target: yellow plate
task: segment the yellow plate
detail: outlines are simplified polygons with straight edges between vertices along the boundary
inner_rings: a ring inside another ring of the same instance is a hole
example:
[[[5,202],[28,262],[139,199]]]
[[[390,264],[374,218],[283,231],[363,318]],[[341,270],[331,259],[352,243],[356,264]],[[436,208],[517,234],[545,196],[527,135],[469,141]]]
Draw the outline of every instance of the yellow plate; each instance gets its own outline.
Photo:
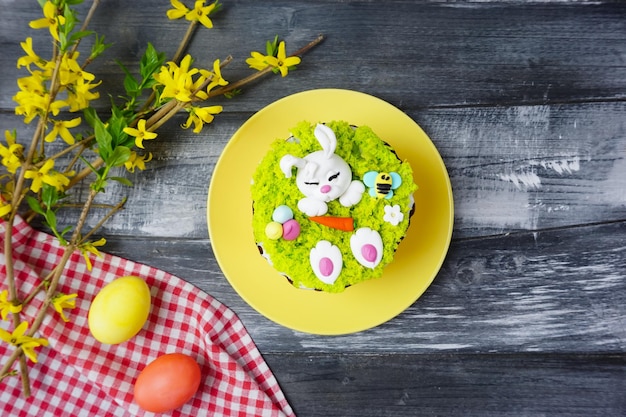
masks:
[[[335,89],[318,89],[295,94],[272,103],[248,119],[229,141],[216,165],[209,189],[207,207],[209,233],[215,256],[230,284],[247,303],[267,318],[288,328],[308,333],[330,335],[353,333],[374,327],[391,319],[413,304],[429,286],[441,267],[450,243],[453,226],[453,200],[450,182],[444,163],[432,142],[419,126],[404,113],[387,102],[360,92]],[[274,270],[259,253],[253,238],[250,185],[254,170],[275,139],[288,137],[290,128],[303,120],[317,122],[344,120],[356,125],[368,125],[385,141],[394,147],[400,157],[410,162],[419,188],[415,193],[416,210],[406,237],[400,245],[393,262],[386,267],[382,277],[355,285],[338,294],[321,293],[317,291],[296,289]]]

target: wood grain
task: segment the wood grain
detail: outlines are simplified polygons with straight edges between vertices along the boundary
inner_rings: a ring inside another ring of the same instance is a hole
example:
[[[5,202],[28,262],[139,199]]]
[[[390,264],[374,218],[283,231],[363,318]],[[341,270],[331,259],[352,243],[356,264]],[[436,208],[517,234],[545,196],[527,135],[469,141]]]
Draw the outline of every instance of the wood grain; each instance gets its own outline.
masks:
[[[443,268],[433,283],[422,297],[402,314],[382,326],[361,333],[332,337],[322,337],[293,331],[272,323],[245,304],[226,281],[210,252],[210,243],[205,240],[109,238],[108,251],[160,268],[189,281],[234,309],[246,326],[262,352],[361,352],[365,353],[500,352],[581,352],[593,354],[608,352],[618,354],[626,349],[626,246],[622,238],[626,230],[626,221],[603,225],[561,229],[531,233],[519,233],[485,239],[460,240],[453,243]]]
[[[614,102],[506,107],[434,109],[407,113],[425,129],[441,154],[450,176],[455,198],[455,237],[460,238],[500,234],[523,230],[538,230],[626,219],[626,191],[624,185],[626,174],[626,105]],[[130,201],[126,209],[107,224],[104,230],[108,234],[136,235],[206,237],[206,197],[213,167],[228,140],[249,115],[226,113],[217,117],[216,122],[199,136],[178,127],[185,119],[179,118],[168,125],[161,133],[165,140],[145,144],[154,157],[149,171],[125,175],[137,185],[133,189],[113,184],[101,200],[115,203],[127,195]],[[0,115],[0,123],[7,124],[15,117]],[[154,204],[154,195],[168,195],[158,204]],[[72,221],[76,213],[70,212],[63,220]],[[76,197],[77,201],[87,193],[85,188]],[[97,223],[98,213],[90,223]]]
[[[189,47],[199,65],[210,66],[213,60],[231,54],[236,58],[223,72],[231,81],[250,73],[243,60],[278,33],[292,51],[324,32],[328,39],[304,57],[301,67],[286,78],[270,77],[248,88],[234,100],[216,100],[225,110],[200,136],[181,129],[182,115],[160,130],[160,139],[146,144],[154,158],[146,172],[129,176],[135,187],[111,186],[101,201],[113,203],[128,195],[130,203],[103,228],[107,252],[160,268],[189,281],[226,304],[242,319],[299,416],[620,416],[626,414],[626,140],[626,3],[610,1],[352,1],[238,1],[224,1],[225,9],[215,17],[215,29],[200,32]],[[272,323],[244,302],[229,284],[213,255],[206,224],[206,195],[215,164],[231,136],[255,112],[279,98],[299,91],[328,87],[358,90],[380,97],[404,111],[425,130],[441,154],[450,175],[455,202],[455,224],[452,245],[441,271],[425,294],[401,315],[378,327],[356,334],[328,337],[299,333]],[[133,68],[149,41],[171,56],[187,24],[164,19],[170,2],[104,1],[92,25],[115,45],[89,69],[102,79],[100,109],[121,91],[123,76],[113,59]],[[13,114],[15,78],[25,74],[14,67],[25,36],[33,36],[36,52],[47,50],[45,32],[25,31],[27,21],[40,17],[34,2],[0,1],[0,128],[18,128],[23,142],[33,130]],[[81,200],[87,190],[79,188],[73,198]],[[72,212],[59,218],[62,223],[75,218]]]
[[[624,356],[562,355],[369,355],[346,354],[342,355],[266,355],[265,357],[299,416],[334,416],[357,415],[369,417],[386,416],[511,416],[621,416],[626,405],[622,394],[625,387],[626,362]]]
[[[451,106],[553,103],[624,99],[626,88],[624,57],[626,53],[626,5],[618,2],[549,3],[494,2],[483,5],[459,2],[283,1],[261,2],[239,1],[227,3],[224,12],[215,16],[215,29],[199,32],[189,50],[203,64],[210,67],[212,60],[232,54],[237,60],[224,73],[233,80],[248,73],[244,61],[251,50],[263,50],[265,41],[277,35],[287,40],[290,52],[323,33],[328,36],[323,48],[312,51],[296,73],[284,80],[275,79],[251,90],[254,97],[238,102],[237,110],[252,112],[284,95],[310,88],[333,87],[360,90],[380,97],[407,109],[441,106]],[[169,2],[156,3],[104,1],[92,27],[114,44],[101,61],[92,67],[104,80],[101,90],[114,97],[121,92],[123,76],[113,59],[118,59],[126,65],[136,63],[148,42],[172,56],[187,26],[181,21],[168,22],[164,16]],[[39,16],[29,2],[11,2],[11,17],[0,29],[0,43],[3,53],[0,57],[0,91],[15,90],[15,58],[23,54],[18,43],[24,40],[24,23]],[[35,41],[35,50],[45,52],[47,45],[42,32],[30,31]],[[9,96],[0,97],[0,108],[9,109],[12,105]]]

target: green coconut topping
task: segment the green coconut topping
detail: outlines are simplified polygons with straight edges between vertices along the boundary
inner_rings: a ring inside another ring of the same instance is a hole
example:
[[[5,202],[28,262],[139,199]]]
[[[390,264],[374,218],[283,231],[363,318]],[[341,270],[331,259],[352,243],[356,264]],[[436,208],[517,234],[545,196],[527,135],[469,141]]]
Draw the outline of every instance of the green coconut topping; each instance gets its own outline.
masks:
[[[288,154],[301,158],[313,152],[321,150],[321,146],[314,134],[316,124],[304,120],[291,130],[292,138],[275,140],[254,173],[251,190],[253,203],[253,236],[276,270],[287,276],[295,287],[304,287],[330,292],[340,292],[350,285],[381,276],[385,265],[392,261],[396,250],[404,236],[409,225],[412,202],[411,195],[417,189],[409,162],[400,160],[393,150],[385,143],[367,126],[354,127],[344,121],[336,121],[325,123],[335,133],[337,140],[335,153],[343,158],[351,168],[353,179],[363,181],[364,174],[369,171],[398,173],[402,179],[402,184],[394,190],[391,199],[371,197],[367,185],[359,203],[351,207],[344,207],[336,200],[328,203],[328,216],[351,217],[354,221],[354,231],[342,231],[322,225],[310,220],[307,215],[298,210],[297,204],[304,196],[296,186],[295,175],[287,179],[280,168],[280,159]],[[340,249],[344,261],[341,273],[333,284],[326,284],[316,277],[310,264],[310,253],[320,240],[327,240]],[[360,227],[367,227],[379,232],[383,243],[383,256],[381,262],[373,269],[362,266],[351,253],[350,238]],[[300,233],[295,240],[269,239],[265,231],[275,209],[282,204],[291,208],[300,227]],[[386,206],[398,205],[404,219],[396,225],[384,220]]]

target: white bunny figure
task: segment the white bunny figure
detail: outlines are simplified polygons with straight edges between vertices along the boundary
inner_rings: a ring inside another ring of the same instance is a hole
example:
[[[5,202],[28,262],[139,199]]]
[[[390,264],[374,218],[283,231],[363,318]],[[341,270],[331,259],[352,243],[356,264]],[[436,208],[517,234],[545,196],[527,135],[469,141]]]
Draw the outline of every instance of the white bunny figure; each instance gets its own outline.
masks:
[[[309,216],[322,216],[328,211],[327,202],[338,199],[344,207],[351,207],[359,202],[365,189],[364,184],[360,181],[352,179],[352,172],[350,166],[339,156],[334,153],[337,143],[335,135],[331,128],[318,123],[313,133],[323,149],[309,154],[302,159],[289,154],[281,158],[280,167],[286,178],[291,178],[293,166],[297,167],[296,184],[305,197],[298,201],[298,209]]]

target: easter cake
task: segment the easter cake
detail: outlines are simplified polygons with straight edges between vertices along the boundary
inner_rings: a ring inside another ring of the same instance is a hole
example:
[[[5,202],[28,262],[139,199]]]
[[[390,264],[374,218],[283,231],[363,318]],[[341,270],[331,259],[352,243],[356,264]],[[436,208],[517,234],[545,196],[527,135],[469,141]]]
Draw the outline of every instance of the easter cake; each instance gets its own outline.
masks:
[[[408,228],[414,205],[413,192],[417,189],[409,163],[400,159],[393,149],[366,126],[355,127],[344,121],[336,121],[320,124],[302,121],[291,130],[291,137],[275,140],[253,175],[251,190],[253,205],[253,235],[260,252],[276,270],[296,287],[331,292],[340,292],[352,285],[381,276],[384,267],[391,262]]]

